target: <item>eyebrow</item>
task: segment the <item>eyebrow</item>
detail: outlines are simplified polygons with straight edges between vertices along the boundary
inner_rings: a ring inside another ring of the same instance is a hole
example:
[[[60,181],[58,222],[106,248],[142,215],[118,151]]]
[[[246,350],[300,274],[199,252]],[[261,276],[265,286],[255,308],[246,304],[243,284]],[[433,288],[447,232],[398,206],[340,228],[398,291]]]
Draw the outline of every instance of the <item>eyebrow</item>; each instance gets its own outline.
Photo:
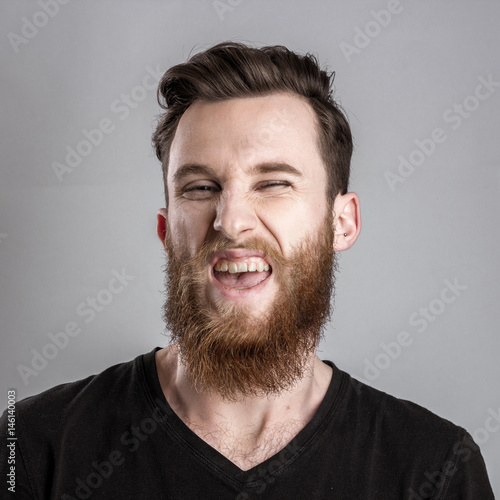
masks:
[[[289,173],[298,177],[302,177],[303,175],[298,169],[285,162],[263,162],[256,165],[249,171],[253,174],[261,174],[279,172]],[[185,177],[192,175],[204,175],[216,177],[215,171],[210,167],[206,165],[194,164],[184,164],[173,174],[173,181],[178,182]]]
[[[214,170],[208,166],[196,164],[185,164],[180,167],[173,175],[173,181],[177,182],[187,176],[192,175],[203,175],[214,176],[216,175]]]
[[[283,172],[288,173],[294,175],[298,177],[302,177],[303,175],[300,171],[291,165],[285,162],[264,162],[259,164],[252,168],[252,173],[264,173]]]

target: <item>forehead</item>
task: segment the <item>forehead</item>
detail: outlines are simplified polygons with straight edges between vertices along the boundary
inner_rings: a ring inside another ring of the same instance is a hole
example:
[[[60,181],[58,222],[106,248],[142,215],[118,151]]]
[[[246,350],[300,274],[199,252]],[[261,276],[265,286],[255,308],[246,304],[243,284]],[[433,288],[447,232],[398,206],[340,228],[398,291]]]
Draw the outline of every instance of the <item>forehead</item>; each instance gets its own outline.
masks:
[[[321,175],[324,170],[318,147],[316,117],[312,108],[302,97],[289,94],[271,94],[264,96],[231,99],[219,102],[195,101],[186,111],[181,118],[170,149],[169,168],[169,180],[181,165],[191,163],[209,165],[214,168],[234,170],[240,168],[244,170],[264,161],[279,161],[286,162],[306,173]]]

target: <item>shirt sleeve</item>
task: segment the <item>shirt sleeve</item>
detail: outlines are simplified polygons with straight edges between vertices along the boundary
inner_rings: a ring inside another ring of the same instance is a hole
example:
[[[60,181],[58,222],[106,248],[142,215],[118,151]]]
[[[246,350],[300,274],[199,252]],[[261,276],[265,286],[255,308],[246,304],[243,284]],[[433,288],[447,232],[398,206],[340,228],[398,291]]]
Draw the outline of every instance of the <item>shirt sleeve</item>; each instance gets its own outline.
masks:
[[[462,437],[454,444],[450,453],[450,459],[444,464],[443,471],[445,477],[448,476],[448,481],[444,481],[443,487],[437,500],[494,500],[494,496],[488,476],[486,466],[478,445],[474,441],[468,432],[463,430]]]

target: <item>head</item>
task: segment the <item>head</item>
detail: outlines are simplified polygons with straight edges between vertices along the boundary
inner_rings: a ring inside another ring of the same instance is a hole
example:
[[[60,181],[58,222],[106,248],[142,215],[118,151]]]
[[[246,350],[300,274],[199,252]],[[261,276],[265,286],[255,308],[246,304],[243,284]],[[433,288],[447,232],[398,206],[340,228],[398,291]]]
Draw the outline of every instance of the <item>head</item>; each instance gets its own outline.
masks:
[[[187,62],[175,66],[166,71],[158,86],[158,101],[164,112],[152,137],[156,154],[162,165],[167,208],[169,201],[167,186],[170,148],[180,120],[185,112],[195,101],[218,102],[230,99],[263,96],[275,93],[289,93],[301,98],[310,105],[314,113],[318,148],[327,174],[326,193],[328,201],[332,204],[337,194],[346,194],[348,189],[353,142],[349,125],[340,107],[333,99],[333,82],[335,73],[329,73],[321,69],[315,57],[309,54],[303,56],[295,53],[282,46],[273,46],[253,48],[240,43],[223,42],[190,58]]]
[[[240,44],[227,43],[216,46],[167,71],[159,86],[160,102],[166,110],[153,137],[157,153],[163,168],[167,208],[158,211],[158,232],[167,253],[165,319],[192,381],[200,390],[213,391],[229,399],[280,392],[292,386],[304,373],[321,337],[322,329],[329,316],[334,283],[335,251],[349,248],[359,233],[359,206],[356,194],[347,192],[352,141],[347,121],[331,97],[332,77],[320,69],[312,56],[300,56],[282,47],[250,48]]]

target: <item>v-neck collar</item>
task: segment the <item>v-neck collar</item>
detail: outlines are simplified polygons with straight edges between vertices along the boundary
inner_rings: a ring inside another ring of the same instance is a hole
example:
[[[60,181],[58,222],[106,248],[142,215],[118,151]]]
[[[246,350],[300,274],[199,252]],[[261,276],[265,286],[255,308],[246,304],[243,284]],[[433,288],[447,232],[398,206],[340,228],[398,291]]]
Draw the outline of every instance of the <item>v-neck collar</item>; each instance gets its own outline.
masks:
[[[158,347],[152,351],[140,357],[142,377],[144,384],[144,392],[153,411],[159,412],[164,416],[160,425],[182,445],[194,455],[199,462],[230,483],[238,487],[245,485],[251,487],[256,485],[270,475],[275,477],[292,464],[308,449],[313,445],[315,440],[319,438],[321,429],[330,421],[340,398],[346,387],[346,374],[338,369],[331,361],[323,361],[333,369],[332,378],[324,398],[313,417],[309,422],[283,449],[259,464],[246,471],[241,469],[191,430],[172,410],[163,393],[158,375],[155,358],[155,352],[162,348]]]

